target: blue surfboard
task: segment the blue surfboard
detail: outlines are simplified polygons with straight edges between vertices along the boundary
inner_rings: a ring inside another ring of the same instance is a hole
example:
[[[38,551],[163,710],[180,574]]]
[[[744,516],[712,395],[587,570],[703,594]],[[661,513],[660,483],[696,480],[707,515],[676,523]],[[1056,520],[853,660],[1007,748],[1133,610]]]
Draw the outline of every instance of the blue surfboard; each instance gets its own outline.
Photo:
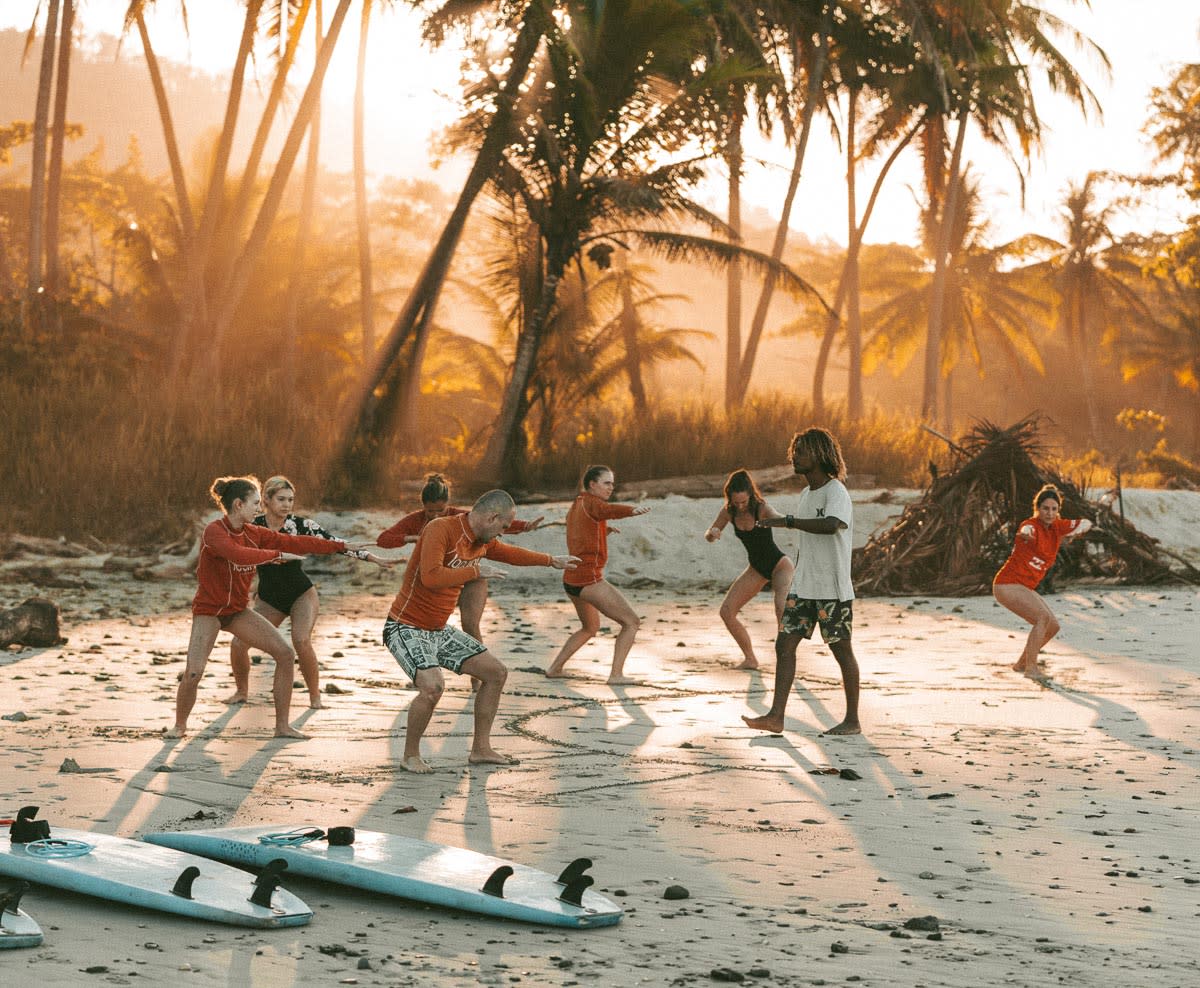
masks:
[[[608,898],[590,890],[594,878],[586,873],[592,862],[578,858],[557,875],[469,850],[410,837],[348,828],[335,828],[327,834],[315,827],[292,830],[282,826],[260,826],[152,833],[142,837],[146,841],[235,864],[260,866],[277,857],[287,861],[289,873],[365,890],[498,917],[569,928],[595,928],[619,923],[624,910]]]
[[[43,825],[44,838],[29,840],[0,837],[0,874],[44,885],[140,907],[169,912],[198,919],[258,928],[288,927],[308,924],[313,911],[301,900],[277,885],[286,863],[279,861],[257,878],[242,870],[201,857],[131,839]],[[35,824],[36,807],[22,808],[15,826]]]

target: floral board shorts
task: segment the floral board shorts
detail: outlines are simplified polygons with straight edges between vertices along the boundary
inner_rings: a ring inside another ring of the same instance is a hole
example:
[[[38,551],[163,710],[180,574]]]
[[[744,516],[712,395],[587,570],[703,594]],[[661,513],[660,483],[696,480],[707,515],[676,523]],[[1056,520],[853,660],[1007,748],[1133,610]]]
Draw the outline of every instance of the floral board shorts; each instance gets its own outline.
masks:
[[[822,640],[827,644],[852,639],[852,601],[803,599],[789,593],[782,618],[781,629],[784,634],[798,635],[803,639],[810,639],[816,627],[820,627]]]
[[[463,664],[469,659],[486,651],[486,646],[456,627],[449,625],[435,631],[421,629],[400,623],[388,617],[383,629],[383,642],[410,679],[414,681],[418,670],[441,667],[457,674],[461,673]]]

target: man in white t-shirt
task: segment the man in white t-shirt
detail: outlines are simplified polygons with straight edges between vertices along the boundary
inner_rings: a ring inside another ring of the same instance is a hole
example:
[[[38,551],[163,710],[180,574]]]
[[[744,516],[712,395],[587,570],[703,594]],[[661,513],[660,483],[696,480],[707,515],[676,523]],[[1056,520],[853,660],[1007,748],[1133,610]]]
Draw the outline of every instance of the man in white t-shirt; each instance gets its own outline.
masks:
[[[825,429],[811,428],[792,437],[789,456],[796,473],[804,475],[808,482],[794,515],[759,519],[758,526],[790,528],[801,532],[798,560],[776,642],[776,666],[773,703],[765,716],[742,718],[750,727],[776,733],[783,732],[786,707],[795,676],[797,646],[819,626],[823,641],[829,646],[841,670],[847,710],[843,721],[823,733],[837,735],[862,733],[858,718],[859,668],[851,646],[853,590],[850,576],[853,529],[852,501],[840,478],[846,471],[838,441]]]

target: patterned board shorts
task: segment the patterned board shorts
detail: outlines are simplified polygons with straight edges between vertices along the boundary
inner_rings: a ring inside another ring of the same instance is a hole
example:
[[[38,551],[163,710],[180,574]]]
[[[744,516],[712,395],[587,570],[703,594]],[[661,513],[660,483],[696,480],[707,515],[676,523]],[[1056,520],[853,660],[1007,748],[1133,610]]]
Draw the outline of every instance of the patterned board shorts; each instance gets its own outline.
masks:
[[[802,599],[789,593],[782,618],[781,627],[783,633],[799,635],[803,639],[810,639],[819,624],[823,641],[828,644],[851,639],[852,631],[852,601]]]
[[[469,659],[486,651],[486,646],[456,627],[449,625],[435,631],[426,630],[403,624],[388,617],[383,629],[383,642],[397,661],[414,683],[418,670],[441,667],[457,674],[461,674],[463,664]]]

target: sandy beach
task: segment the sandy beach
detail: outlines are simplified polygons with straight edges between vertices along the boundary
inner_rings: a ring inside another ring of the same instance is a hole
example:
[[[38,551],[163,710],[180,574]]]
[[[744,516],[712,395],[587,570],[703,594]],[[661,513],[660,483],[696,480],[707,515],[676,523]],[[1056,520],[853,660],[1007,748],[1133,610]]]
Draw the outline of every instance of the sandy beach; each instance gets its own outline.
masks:
[[[619,523],[610,571],[645,619],[626,670],[646,685],[606,687],[611,636],[585,646],[566,681],[541,676],[574,618],[552,572],[514,570],[494,587],[484,638],[512,670],[498,721],[497,748],[521,759],[513,768],[467,767],[471,695],[466,681],[452,682],[427,734],[426,755],[437,771],[423,778],[395,771],[411,689],[378,638],[399,574],[340,559],[309,562],[323,599],[316,639],[328,709],[308,712],[302,689],[294,696],[294,721],[314,739],[289,743],[272,738],[268,662],[252,672],[253,704],[230,709],[226,635],[213,655],[186,740],[164,741],[189,629],[192,578],[141,580],[101,562],[61,571],[63,587],[36,587],[7,560],[0,601],[6,608],[37,592],[60,603],[66,646],[0,652],[4,815],[30,803],[56,825],[133,837],[150,830],[247,824],[355,825],[468,847],[553,871],[580,854],[593,858],[597,889],[621,900],[628,914],[617,928],[570,932],[502,922],[296,879],[286,882],[317,914],[307,928],[262,932],[198,923],[35,887],[22,903],[47,931],[44,946],[0,954],[4,981],[33,984],[326,985],[677,985],[726,981],[765,985],[1196,985],[1199,959],[1200,853],[1194,824],[1200,807],[1200,596],[1195,589],[1067,586],[1049,599],[1064,629],[1042,656],[1051,680],[1039,685],[1010,671],[1026,629],[989,598],[866,598],[855,603],[855,647],[863,672],[863,737],[821,737],[843,712],[837,667],[824,646],[804,646],[783,737],[746,730],[738,715],[765,710],[770,698],[773,624],[769,598],[761,596],[744,612],[766,672],[733,671],[738,654],[715,612],[725,588],[745,563],[739,545],[702,541],[718,502],[667,497],[648,516]],[[1200,493],[1127,492],[1130,519],[1194,561],[1200,548]],[[857,543],[913,495],[855,492]],[[331,530],[354,539],[377,533],[394,514],[316,515]],[[521,540],[533,548],[561,547],[562,528],[548,528]],[[560,519],[563,504],[519,511]],[[663,899],[669,885],[686,887],[688,899]],[[84,771],[60,772],[67,757]]]

